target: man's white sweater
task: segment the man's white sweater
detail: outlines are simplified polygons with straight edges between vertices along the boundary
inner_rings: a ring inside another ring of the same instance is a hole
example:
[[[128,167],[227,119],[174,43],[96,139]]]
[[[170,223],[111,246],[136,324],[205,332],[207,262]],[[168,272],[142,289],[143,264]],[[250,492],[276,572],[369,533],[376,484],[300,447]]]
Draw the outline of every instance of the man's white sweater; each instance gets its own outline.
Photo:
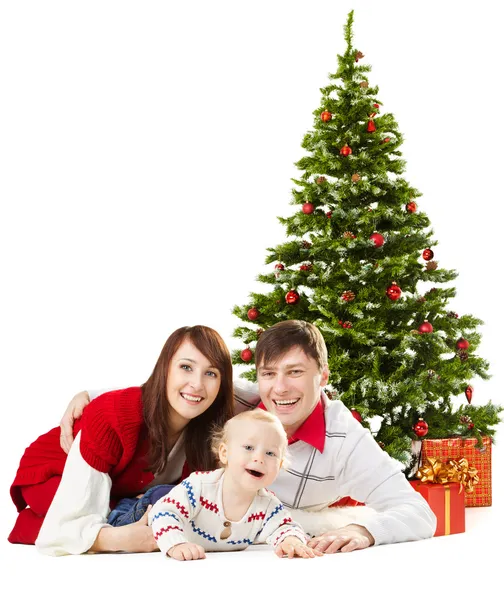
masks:
[[[331,401],[322,393],[325,423],[325,440],[323,453],[300,439],[289,446],[288,466],[281,470],[277,478],[270,488],[282,502],[309,535],[316,535],[352,523],[364,526],[375,538],[375,545],[418,540],[432,537],[436,528],[436,517],[422,496],[414,490],[401,471],[402,465],[379,447],[368,429],[363,427],[352,415],[342,402],[335,400]],[[247,386],[235,381],[235,397],[242,410],[253,408],[258,404],[257,387]],[[347,496],[366,505],[365,507],[343,508],[328,508],[331,504]]]

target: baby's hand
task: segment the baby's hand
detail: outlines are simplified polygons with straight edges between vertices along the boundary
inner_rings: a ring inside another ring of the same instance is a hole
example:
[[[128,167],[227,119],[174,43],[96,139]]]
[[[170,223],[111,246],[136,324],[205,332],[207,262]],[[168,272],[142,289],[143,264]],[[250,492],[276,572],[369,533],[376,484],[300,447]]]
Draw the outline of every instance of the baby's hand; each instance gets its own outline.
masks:
[[[169,557],[182,561],[187,560],[195,560],[202,559],[206,558],[204,548],[199,545],[192,543],[187,542],[178,544],[169,549],[167,553]]]
[[[311,549],[297,537],[293,536],[288,536],[279,544],[275,550],[275,554],[281,558],[286,557],[290,559],[296,556],[303,558],[312,558],[316,556],[321,556],[324,554],[318,550]]]

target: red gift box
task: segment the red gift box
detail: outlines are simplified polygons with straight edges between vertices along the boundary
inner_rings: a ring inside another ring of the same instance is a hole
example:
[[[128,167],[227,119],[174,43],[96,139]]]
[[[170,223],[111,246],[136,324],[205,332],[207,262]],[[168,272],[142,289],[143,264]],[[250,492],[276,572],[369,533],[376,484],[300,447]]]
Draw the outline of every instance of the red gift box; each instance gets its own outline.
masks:
[[[460,489],[460,483],[453,483],[439,484],[429,483],[423,483],[418,480],[411,480],[410,482],[414,489],[424,497],[435,514],[437,519],[437,526],[434,536],[440,536],[461,533],[465,532],[465,512],[464,491]]]
[[[474,492],[465,494],[465,507],[484,506],[491,506],[492,502],[491,467],[491,438],[485,435],[482,439],[483,449],[476,448],[477,438],[469,438],[465,439],[459,438],[427,439],[422,440],[421,460],[424,465],[428,458],[434,458],[444,463],[451,459],[456,460],[463,458],[467,459],[469,466],[476,468],[479,481],[474,487]]]

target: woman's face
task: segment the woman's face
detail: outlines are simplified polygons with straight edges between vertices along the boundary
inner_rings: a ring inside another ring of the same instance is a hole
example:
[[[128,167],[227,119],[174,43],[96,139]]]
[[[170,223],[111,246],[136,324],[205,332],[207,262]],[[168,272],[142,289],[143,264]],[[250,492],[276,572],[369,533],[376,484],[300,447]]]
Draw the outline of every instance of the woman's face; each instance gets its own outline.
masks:
[[[212,405],[218,394],[221,382],[221,374],[217,367],[211,364],[207,358],[187,338],[181,344],[171,360],[168,370],[166,391],[169,407],[169,416],[172,427],[179,431],[188,424],[190,420],[200,415]]]

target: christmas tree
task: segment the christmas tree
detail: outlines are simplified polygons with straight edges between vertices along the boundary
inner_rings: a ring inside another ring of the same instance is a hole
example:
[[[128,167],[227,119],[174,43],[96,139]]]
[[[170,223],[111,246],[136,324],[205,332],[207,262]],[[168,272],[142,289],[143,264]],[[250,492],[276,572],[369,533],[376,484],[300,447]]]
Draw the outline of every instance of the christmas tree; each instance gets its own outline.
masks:
[[[406,167],[400,149],[403,139],[392,114],[383,111],[377,88],[368,81],[370,66],[362,63],[363,53],[352,46],[353,10],[344,28],[347,46],[344,56],[338,55],[338,69],[322,92],[321,104],[314,112],[314,124],[301,143],[307,154],[295,164],[302,174],[295,182],[291,203],[298,208],[294,215],[279,220],[285,226],[288,241],[268,250],[266,264],[274,265],[271,272],[257,276],[259,281],[273,285],[271,293],[251,293],[249,304],[233,308],[233,313],[247,324],[233,331],[244,346],[233,353],[234,364],[253,366],[254,345],[263,330],[281,320],[300,319],[314,323],[321,330],[328,348],[331,379],[326,390],[329,398],[338,398],[353,411],[354,416],[372,430],[376,440],[390,455],[404,463],[408,476],[413,466],[412,441],[428,437],[478,437],[494,434],[501,408],[490,403],[480,406],[471,405],[473,376],[488,379],[488,363],[476,353],[481,338],[476,328],[483,323],[472,315],[459,315],[449,308],[449,301],[455,297],[456,288],[443,285],[454,280],[458,273],[441,267],[432,249],[436,245],[427,215],[421,211],[420,193],[401,176]],[[455,409],[451,400],[465,391],[467,403]],[[241,376],[255,381],[255,368],[248,368]]]

